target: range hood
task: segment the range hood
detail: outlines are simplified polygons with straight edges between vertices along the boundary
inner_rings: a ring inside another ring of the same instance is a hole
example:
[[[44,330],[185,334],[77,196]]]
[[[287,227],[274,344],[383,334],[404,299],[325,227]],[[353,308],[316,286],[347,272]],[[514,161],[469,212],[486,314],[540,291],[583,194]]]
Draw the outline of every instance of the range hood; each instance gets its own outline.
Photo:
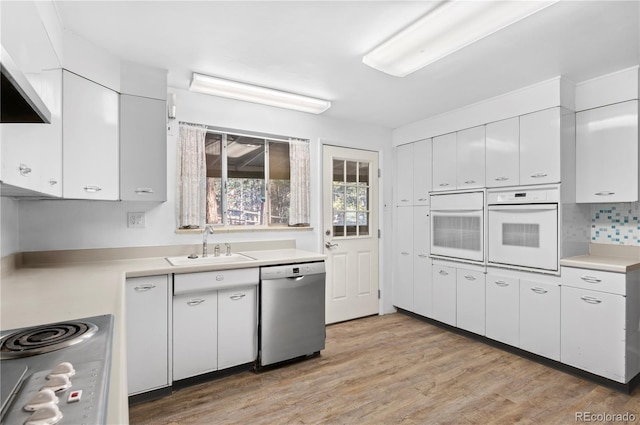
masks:
[[[1,47],[0,55],[1,80],[0,93],[0,123],[51,123],[51,113],[24,74],[17,66],[3,47]]]

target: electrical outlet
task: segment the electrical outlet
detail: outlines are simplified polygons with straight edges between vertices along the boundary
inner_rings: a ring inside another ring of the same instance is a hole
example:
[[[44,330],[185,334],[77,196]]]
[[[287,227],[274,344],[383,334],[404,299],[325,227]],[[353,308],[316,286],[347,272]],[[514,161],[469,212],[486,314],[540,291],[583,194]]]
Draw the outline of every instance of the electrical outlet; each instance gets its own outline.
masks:
[[[127,215],[127,227],[130,228],[145,228],[145,213],[143,212],[128,212]]]

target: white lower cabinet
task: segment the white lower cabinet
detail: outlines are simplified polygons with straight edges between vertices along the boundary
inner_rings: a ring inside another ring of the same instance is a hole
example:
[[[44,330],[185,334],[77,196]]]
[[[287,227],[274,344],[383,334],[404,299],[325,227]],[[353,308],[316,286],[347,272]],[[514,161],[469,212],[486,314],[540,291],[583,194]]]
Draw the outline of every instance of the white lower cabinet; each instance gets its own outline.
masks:
[[[173,299],[173,380],[179,380],[217,370],[218,366],[218,325],[217,290],[212,292],[176,295]]]
[[[456,302],[457,306],[456,310],[457,326],[458,327],[480,335],[485,335],[485,275],[483,272],[458,268],[456,271],[456,285],[457,297]]]
[[[519,346],[519,282],[517,278],[508,277],[489,273],[486,276],[486,336],[492,339],[517,347]]]
[[[218,370],[251,362],[257,358],[257,286],[228,289],[218,291]]]
[[[414,254],[413,261],[413,312],[422,316],[431,318],[433,315],[432,284],[432,261],[429,256],[430,242],[429,207],[425,206],[413,207],[413,250]]]
[[[127,349],[128,393],[130,395],[170,386],[169,357],[169,292],[168,275],[133,278],[126,279],[126,315]]]
[[[438,265],[434,264],[432,278],[433,290],[433,319],[437,320],[456,327],[456,269],[453,267]]]
[[[413,212],[413,207],[396,207],[396,226],[395,269],[393,287],[393,305],[405,310],[413,311],[414,297],[414,280],[413,271],[414,249]]]
[[[556,284],[543,283],[524,280],[520,280],[520,321],[519,340],[521,349],[558,361],[560,360],[560,286]]]

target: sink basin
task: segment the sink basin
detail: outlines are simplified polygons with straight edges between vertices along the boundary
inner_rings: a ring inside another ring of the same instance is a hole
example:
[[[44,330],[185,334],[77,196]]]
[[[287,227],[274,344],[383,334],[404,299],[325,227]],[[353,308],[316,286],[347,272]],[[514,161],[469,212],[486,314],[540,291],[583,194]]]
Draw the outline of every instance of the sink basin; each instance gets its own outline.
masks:
[[[244,262],[255,261],[254,258],[237,253],[233,253],[230,255],[221,254],[220,256],[216,257],[212,255],[205,257],[198,256],[197,258],[189,258],[188,256],[166,257],[166,259],[172,266],[200,265],[225,264]]]

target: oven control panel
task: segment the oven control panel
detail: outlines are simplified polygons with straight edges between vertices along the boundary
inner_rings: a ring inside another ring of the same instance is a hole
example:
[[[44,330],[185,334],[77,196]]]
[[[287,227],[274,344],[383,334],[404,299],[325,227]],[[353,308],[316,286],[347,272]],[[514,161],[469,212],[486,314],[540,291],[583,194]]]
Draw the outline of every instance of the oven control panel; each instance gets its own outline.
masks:
[[[559,189],[555,188],[523,188],[523,190],[511,190],[505,191],[503,190],[489,191],[487,197],[488,203],[489,205],[510,204],[523,204],[546,203],[559,203]]]

